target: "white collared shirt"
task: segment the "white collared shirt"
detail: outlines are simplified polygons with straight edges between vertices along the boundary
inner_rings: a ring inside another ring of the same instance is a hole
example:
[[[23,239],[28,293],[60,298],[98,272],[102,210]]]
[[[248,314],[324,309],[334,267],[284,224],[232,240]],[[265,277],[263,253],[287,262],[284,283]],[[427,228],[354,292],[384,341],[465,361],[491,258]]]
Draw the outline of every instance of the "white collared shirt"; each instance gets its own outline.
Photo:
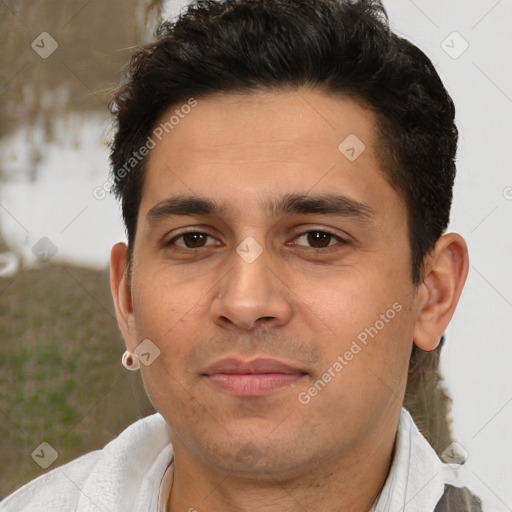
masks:
[[[101,450],[89,453],[30,482],[0,503],[0,512],[165,512],[173,479],[173,453],[168,426],[162,416],[158,413],[135,422]],[[455,467],[443,463],[417,428],[408,412],[402,408],[397,435],[395,454],[387,480],[370,512],[433,512],[443,493],[445,484],[461,487],[465,485]]]

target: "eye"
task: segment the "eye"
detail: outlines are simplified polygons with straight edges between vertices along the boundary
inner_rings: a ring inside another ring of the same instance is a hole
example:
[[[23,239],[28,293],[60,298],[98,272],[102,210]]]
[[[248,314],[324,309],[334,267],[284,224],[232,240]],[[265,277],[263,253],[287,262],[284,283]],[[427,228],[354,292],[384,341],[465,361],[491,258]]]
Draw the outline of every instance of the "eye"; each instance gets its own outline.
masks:
[[[171,239],[166,245],[173,245],[190,249],[204,247],[207,239],[209,238],[213,239],[214,238],[205,233],[197,232],[187,232],[177,236]],[[176,243],[176,241],[182,239],[183,239],[183,243]]]
[[[345,241],[340,237],[329,232],[320,230],[313,230],[304,233],[295,239],[298,240],[304,240],[314,249],[322,249],[336,244],[334,243],[330,243],[337,240],[343,244]],[[299,243],[298,245],[305,245]]]
[[[292,245],[308,246],[305,244],[309,244],[310,248],[318,250],[337,245],[336,241],[342,244],[347,242],[339,236],[329,232],[321,230],[312,230],[303,233],[294,239],[299,241],[301,240],[307,243],[293,243]],[[207,239],[211,239],[214,240],[214,238],[206,233],[198,232],[187,232],[176,236],[164,244],[167,246],[172,246],[181,247],[185,249],[198,249],[210,245],[219,245],[217,244],[206,244]],[[177,242],[181,240],[181,244]]]

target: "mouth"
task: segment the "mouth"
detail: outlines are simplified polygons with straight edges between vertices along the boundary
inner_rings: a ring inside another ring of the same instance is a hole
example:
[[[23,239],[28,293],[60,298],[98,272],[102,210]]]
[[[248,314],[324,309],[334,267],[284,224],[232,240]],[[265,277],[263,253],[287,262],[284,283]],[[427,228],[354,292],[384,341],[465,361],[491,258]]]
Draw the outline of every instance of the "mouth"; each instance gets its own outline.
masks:
[[[287,387],[292,387],[301,379],[309,374],[302,369],[291,366],[278,360],[266,358],[259,358],[248,361],[243,361],[236,358],[227,358],[219,361],[210,366],[202,375],[215,389],[232,395],[243,396],[263,396]]]

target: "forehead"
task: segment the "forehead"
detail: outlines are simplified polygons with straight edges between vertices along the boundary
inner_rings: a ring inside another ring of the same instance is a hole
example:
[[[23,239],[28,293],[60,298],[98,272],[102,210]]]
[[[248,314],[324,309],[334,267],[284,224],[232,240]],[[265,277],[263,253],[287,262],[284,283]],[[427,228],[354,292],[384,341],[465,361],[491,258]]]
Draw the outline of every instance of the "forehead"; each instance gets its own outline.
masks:
[[[187,104],[173,106],[163,114],[156,125],[161,137],[148,155],[140,212],[145,214],[157,203],[172,195],[191,195],[215,197],[229,212],[231,203],[232,207],[254,206],[268,214],[268,208],[263,208],[265,196],[282,196],[286,193],[305,194],[316,192],[326,195],[335,189],[357,202],[363,203],[367,200],[389,201],[391,195],[398,196],[388,185],[380,168],[376,135],[376,120],[373,113],[353,100],[339,96],[330,96],[318,91],[295,90],[286,92],[264,92],[245,94],[216,94],[198,99],[194,108],[181,108]]]
[[[171,107],[161,117],[157,125],[165,128],[166,121],[173,117],[176,124],[166,130],[166,142],[179,146],[185,142],[187,149],[195,150],[192,155],[179,155],[197,161],[214,155],[249,162],[267,158],[271,160],[296,160],[303,158],[317,160],[319,150],[326,151],[332,156],[340,157],[338,146],[349,135],[355,136],[371,151],[375,143],[374,128],[376,124],[374,114],[353,100],[342,96],[327,95],[319,91],[294,90],[290,91],[269,91],[246,94],[217,93],[197,100],[197,106],[179,118],[173,114],[185,107],[185,103]]]

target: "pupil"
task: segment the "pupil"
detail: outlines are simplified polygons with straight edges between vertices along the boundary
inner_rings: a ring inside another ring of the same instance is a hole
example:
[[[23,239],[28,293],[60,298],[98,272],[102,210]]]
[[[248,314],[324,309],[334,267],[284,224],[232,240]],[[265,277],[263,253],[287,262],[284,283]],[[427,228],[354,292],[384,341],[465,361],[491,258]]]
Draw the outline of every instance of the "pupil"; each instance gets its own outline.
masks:
[[[185,235],[184,233],[184,238],[185,244],[189,247],[200,247],[202,242],[204,241],[204,235],[203,235],[199,233],[186,233]]]
[[[328,246],[329,242],[330,235],[326,233],[317,231],[315,232],[310,232],[308,235],[308,242],[312,245],[320,243],[320,247],[324,247]]]

